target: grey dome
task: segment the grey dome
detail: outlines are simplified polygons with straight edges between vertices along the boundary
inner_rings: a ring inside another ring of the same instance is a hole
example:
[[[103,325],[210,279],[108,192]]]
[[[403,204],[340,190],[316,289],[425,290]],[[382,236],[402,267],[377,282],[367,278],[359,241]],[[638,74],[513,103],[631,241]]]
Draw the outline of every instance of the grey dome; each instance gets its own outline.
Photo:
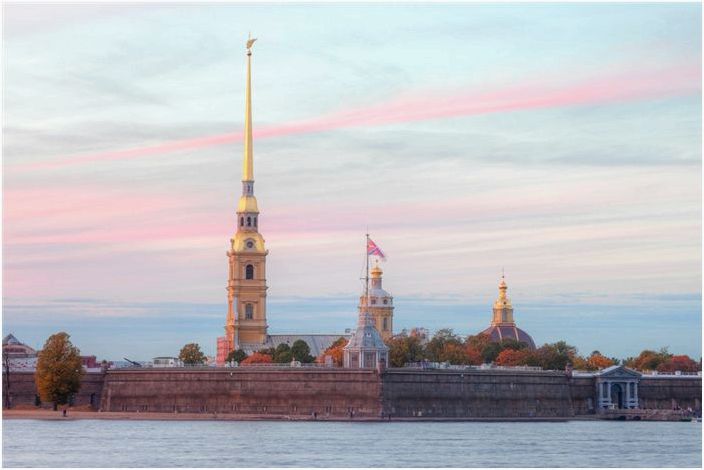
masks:
[[[348,343],[344,348],[346,350],[373,350],[388,351],[388,348],[385,344],[380,334],[374,326],[373,320],[369,312],[366,312],[360,316],[360,318],[357,329],[353,334]]]

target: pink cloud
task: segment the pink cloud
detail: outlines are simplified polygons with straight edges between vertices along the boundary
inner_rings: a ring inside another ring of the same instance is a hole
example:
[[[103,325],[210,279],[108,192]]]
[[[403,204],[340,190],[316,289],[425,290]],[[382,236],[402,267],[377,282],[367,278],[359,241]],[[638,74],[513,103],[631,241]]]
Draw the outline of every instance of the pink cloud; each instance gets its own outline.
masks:
[[[701,73],[700,68],[688,65],[659,70],[632,70],[585,80],[576,84],[548,85],[549,77],[517,86],[488,91],[476,90],[459,90],[441,93],[429,91],[399,97],[375,105],[346,110],[309,120],[274,126],[258,128],[254,134],[257,139],[314,133],[359,126],[380,126],[397,123],[505,112],[513,112],[549,108],[590,105],[605,105],[614,103],[688,95],[701,92]],[[42,170],[71,165],[118,160],[128,160],[179,151],[203,148],[242,141],[242,132],[237,132],[168,142],[156,145],[82,155],[60,157],[51,161],[14,165],[14,169]]]
[[[227,230],[226,223],[214,224],[212,215],[200,207],[200,201],[193,197],[156,194],[147,190],[123,190],[102,186],[87,185],[79,187],[47,186],[40,188],[11,188],[5,190],[3,220],[5,229],[3,233],[4,243],[8,245],[80,244],[101,243],[119,243],[128,245],[133,242],[192,237]]]

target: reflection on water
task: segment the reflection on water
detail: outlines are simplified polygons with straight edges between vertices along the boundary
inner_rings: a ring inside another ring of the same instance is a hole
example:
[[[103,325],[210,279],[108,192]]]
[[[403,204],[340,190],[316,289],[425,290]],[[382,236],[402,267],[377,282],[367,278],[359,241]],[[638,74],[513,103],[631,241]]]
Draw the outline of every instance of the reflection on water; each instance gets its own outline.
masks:
[[[67,421],[3,420],[3,466],[18,467],[305,467],[545,467],[701,467],[701,423],[671,422],[626,422],[576,421],[557,423],[525,423],[447,422],[403,423],[180,421],[127,421],[83,420]]]

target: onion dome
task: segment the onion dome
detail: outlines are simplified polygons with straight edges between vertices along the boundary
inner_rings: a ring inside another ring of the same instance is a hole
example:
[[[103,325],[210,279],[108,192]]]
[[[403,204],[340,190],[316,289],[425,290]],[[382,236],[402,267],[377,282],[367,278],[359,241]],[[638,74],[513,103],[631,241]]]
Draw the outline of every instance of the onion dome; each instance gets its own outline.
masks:
[[[370,281],[369,295],[370,301],[373,306],[390,306],[393,302],[393,298],[389,292],[385,291],[382,287],[382,276],[383,272],[377,263],[370,271],[371,278]],[[364,303],[364,299],[362,299],[362,303]]]

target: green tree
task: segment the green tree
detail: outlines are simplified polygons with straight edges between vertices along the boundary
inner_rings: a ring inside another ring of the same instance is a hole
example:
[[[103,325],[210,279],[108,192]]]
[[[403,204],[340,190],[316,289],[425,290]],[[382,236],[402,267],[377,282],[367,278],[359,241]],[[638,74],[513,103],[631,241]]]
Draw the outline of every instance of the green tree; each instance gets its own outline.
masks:
[[[491,341],[488,335],[483,333],[475,335],[471,335],[466,338],[465,345],[469,347],[478,351],[482,351]]]
[[[311,363],[316,359],[310,355],[310,348],[308,344],[303,340],[300,339],[295,341],[291,347],[292,358],[303,363]]]
[[[226,363],[236,362],[240,363],[245,359],[247,358],[247,354],[241,349],[236,350],[230,351],[226,359]]]
[[[401,333],[387,340],[386,344],[389,348],[389,362],[392,367],[403,367],[406,363],[419,362],[425,358],[425,350],[422,343],[422,337],[419,335]]]
[[[494,362],[499,355],[503,349],[500,343],[496,342],[488,342],[481,350],[481,355],[485,363],[489,363]]]
[[[286,343],[280,343],[275,349],[272,358],[274,363],[291,363],[293,356],[291,347]]]
[[[205,356],[200,349],[200,346],[196,343],[189,343],[184,346],[181,350],[179,354],[179,359],[186,365],[192,366],[193,365],[200,365],[204,364],[206,360]]]
[[[573,364],[578,357],[576,347],[567,344],[564,340],[550,344],[546,344],[536,350],[534,356],[535,364],[547,370],[564,370],[568,363]],[[533,363],[528,365],[534,365]]]
[[[437,362],[444,362],[443,353],[449,344],[457,346],[461,346],[462,342],[461,338],[455,335],[452,329],[442,329],[437,331],[431,340],[427,344],[425,348],[427,357],[430,361]]]
[[[70,341],[70,336],[64,332],[59,332],[49,337],[38,355],[35,376],[35,383],[42,401],[53,403],[55,409],[60,405],[68,403],[71,398],[80,388],[84,372],[81,361],[80,352]]]

